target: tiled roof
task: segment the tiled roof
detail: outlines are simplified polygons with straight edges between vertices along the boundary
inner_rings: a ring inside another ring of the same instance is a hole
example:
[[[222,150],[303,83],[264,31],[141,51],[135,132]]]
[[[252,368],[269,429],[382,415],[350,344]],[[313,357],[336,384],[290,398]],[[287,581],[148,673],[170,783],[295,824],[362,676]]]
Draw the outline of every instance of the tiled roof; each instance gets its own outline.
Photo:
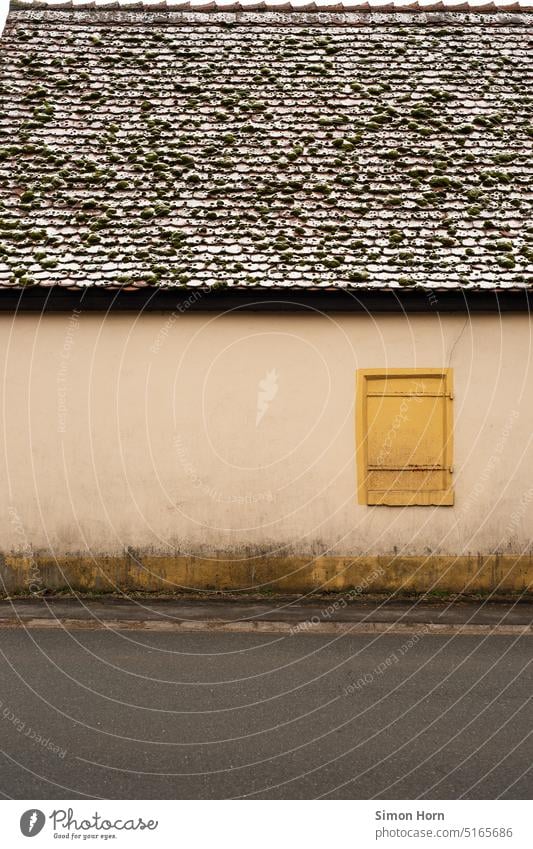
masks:
[[[40,10],[12,9],[0,45],[0,285],[94,285],[370,287],[503,287],[531,286],[531,159],[531,15],[520,12],[280,12]]]

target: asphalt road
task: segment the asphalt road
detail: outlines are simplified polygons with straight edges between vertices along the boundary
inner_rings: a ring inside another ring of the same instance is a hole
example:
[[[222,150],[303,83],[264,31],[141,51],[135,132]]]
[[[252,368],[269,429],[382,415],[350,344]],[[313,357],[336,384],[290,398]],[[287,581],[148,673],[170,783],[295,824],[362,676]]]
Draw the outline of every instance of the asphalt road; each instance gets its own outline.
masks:
[[[531,637],[426,636],[421,634],[338,636],[125,632],[90,631],[0,630],[0,790],[5,798],[29,799],[102,798],[453,798],[530,798],[533,791],[531,729]]]

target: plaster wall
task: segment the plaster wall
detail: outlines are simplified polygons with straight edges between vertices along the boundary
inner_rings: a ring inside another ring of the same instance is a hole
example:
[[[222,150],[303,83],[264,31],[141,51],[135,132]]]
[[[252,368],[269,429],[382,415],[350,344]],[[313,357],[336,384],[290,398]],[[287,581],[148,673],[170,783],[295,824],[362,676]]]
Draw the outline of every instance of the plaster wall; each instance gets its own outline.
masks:
[[[161,314],[25,314],[0,316],[0,359],[3,389],[0,464],[0,549],[5,553],[45,552],[60,556],[89,553],[116,556],[127,550],[157,555],[202,557],[214,553],[235,558],[388,555],[530,554],[533,519],[533,415],[531,321],[527,315],[393,315],[205,313]],[[369,507],[357,504],[354,417],[356,368],[453,366],[455,387],[454,507]]]

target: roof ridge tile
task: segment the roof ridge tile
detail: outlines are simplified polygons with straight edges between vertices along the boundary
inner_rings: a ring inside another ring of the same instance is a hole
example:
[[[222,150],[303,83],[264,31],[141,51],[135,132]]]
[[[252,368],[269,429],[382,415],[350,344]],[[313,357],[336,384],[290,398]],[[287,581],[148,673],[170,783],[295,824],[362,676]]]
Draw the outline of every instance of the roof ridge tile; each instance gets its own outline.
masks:
[[[463,12],[484,13],[507,12],[526,12],[533,11],[533,0],[12,0],[11,9],[91,10],[158,11],[238,12],[270,12],[334,13],[374,11],[385,12]]]

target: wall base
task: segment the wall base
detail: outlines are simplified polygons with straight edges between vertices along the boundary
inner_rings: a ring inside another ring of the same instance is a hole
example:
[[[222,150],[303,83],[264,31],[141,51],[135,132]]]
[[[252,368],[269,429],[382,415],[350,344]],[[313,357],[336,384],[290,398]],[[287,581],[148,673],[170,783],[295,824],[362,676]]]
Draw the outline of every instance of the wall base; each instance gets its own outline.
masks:
[[[129,552],[121,556],[68,556],[56,558],[37,554],[31,557],[8,554],[0,557],[0,591],[6,593],[34,593],[44,590],[74,590],[82,592],[153,591],[162,592],[224,590],[248,592],[334,592],[354,590],[358,593],[439,591],[461,593],[491,592],[525,592],[533,589],[533,555],[502,555],[498,554],[467,556],[436,555],[398,556],[389,555],[367,556],[319,556],[313,559],[303,557],[235,559],[208,557],[139,555]]]

